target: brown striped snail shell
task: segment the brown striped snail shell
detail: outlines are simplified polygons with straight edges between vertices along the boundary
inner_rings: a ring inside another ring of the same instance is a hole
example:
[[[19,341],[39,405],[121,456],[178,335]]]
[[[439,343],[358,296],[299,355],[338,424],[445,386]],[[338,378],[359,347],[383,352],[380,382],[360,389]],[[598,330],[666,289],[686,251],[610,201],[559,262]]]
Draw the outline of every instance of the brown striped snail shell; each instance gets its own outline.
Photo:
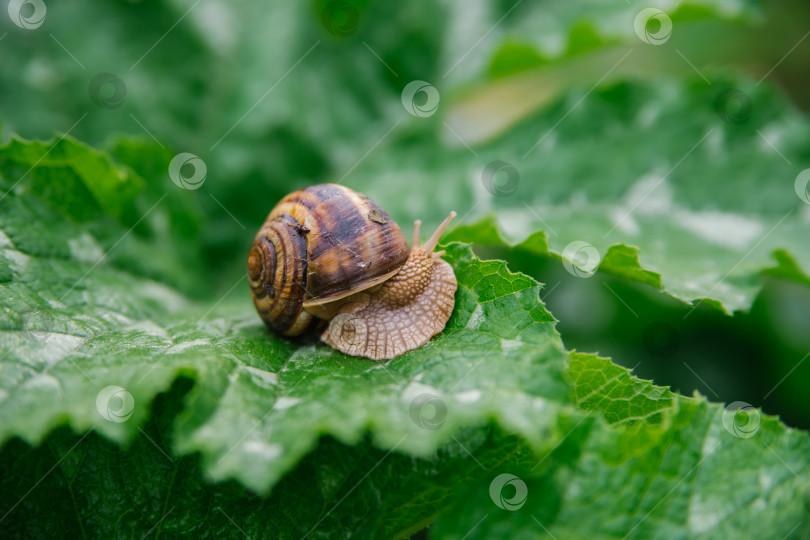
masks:
[[[327,321],[321,340],[347,354],[379,360],[392,358],[423,345],[433,336],[442,331],[453,310],[457,283],[451,266],[439,257],[445,252],[434,252],[440,236],[456,212],[451,213],[423,246],[419,244],[420,221],[415,222],[413,246],[409,248],[402,231],[385,210],[363,195],[343,186],[321,183],[287,195],[273,209],[254,239],[248,258],[248,276],[253,302],[260,316],[272,331],[285,336],[297,336],[318,325],[317,320]]]

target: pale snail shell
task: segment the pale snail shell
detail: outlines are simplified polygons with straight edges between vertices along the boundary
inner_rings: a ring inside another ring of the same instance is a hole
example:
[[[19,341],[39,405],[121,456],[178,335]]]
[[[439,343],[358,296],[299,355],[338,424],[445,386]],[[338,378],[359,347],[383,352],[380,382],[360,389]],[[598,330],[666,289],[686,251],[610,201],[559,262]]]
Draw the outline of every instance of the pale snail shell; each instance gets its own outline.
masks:
[[[401,230],[384,209],[366,197],[346,187],[333,184],[319,184],[297,191],[283,198],[271,212],[255,238],[248,259],[248,276],[253,301],[258,313],[272,331],[285,336],[297,336],[315,326],[319,319],[329,323],[320,336],[322,341],[347,354],[379,360],[392,358],[422,346],[443,329],[453,310],[457,282],[451,266],[439,257],[445,252],[434,252],[440,236],[456,212],[451,213],[423,246],[419,244],[420,221],[415,222],[413,245],[410,249]]]

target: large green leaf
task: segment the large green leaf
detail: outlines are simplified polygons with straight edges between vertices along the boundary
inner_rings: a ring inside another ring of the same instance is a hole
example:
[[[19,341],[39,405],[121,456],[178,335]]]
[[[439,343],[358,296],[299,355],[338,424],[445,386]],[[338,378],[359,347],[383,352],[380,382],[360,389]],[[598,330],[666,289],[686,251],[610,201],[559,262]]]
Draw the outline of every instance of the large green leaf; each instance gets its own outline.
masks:
[[[592,254],[593,267],[602,262],[603,271],[661,288],[679,299],[694,302],[707,298],[729,310],[748,309],[760,286],[758,275],[775,264],[773,258],[782,253],[779,276],[805,284],[810,267],[810,250],[805,238],[808,204],[796,190],[797,178],[810,159],[805,142],[810,136],[810,124],[773,89],[747,81],[718,79],[713,84],[673,82],[659,83],[627,82],[588,92],[582,90],[531,117],[500,138],[480,147],[451,149],[440,140],[452,136],[439,120],[426,127],[418,144],[409,135],[377,160],[369,159],[352,175],[350,184],[359,190],[394,199],[388,206],[394,216],[406,215],[416,198],[422,200],[426,219],[437,220],[453,208],[466,218],[448,238],[469,242],[502,245],[504,239],[521,251],[545,255],[548,251],[574,259]],[[744,123],[728,123],[715,109],[722,90],[740,86],[754,105]],[[494,211],[497,219],[476,224],[476,219]],[[535,238],[537,229],[546,232],[543,239]]]
[[[619,425],[610,428],[598,422],[575,426],[565,447],[553,453],[543,468],[534,460],[524,459],[505,464],[470,485],[467,496],[439,517],[433,535],[438,538],[533,538],[545,535],[558,538],[727,538],[742,535],[747,538],[804,538],[808,532],[806,499],[810,472],[806,458],[810,445],[808,434],[784,428],[777,419],[741,405],[723,406],[707,403],[703,397],[685,398],[631,377],[626,370],[594,356],[573,355],[571,371],[580,406],[593,411],[601,411]],[[496,474],[509,474],[508,483],[495,483]],[[458,523],[470,524],[470,530],[459,529]]]
[[[347,445],[357,443],[369,430],[379,445],[427,456],[463,426],[484,424],[489,417],[539,447],[549,444],[553,413],[545,426],[534,415],[569,402],[563,371],[566,356],[550,315],[538,301],[539,284],[525,276],[508,273],[503,262],[479,262],[464,245],[449,246],[447,255],[459,279],[456,309],[443,334],[428,345],[383,365],[347,357],[320,344],[293,344],[267,335],[250,304],[243,278],[237,279],[223,297],[209,308],[186,299],[163,284],[135,275],[127,262],[105,257],[100,246],[97,261],[65,248],[78,236],[89,246],[103,245],[50,203],[61,201],[60,192],[35,188],[46,170],[50,186],[74,185],[81,179],[73,165],[87,153],[75,143],[61,140],[50,145],[16,142],[7,151],[22,145],[33,152],[57,154],[65,143],[73,150],[57,167],[36,165],[31,182],[23,181],[3,198],[0,225],[6,243],[3,253],[11,279],[1,285],[4,323],[2,362],[4,399],[0,404],[0,441],[15,435],[36,444],[55,426],[67,421],[79,432],[91,427],[120,442],[130,441],[148,415],[150,402],[181,374],[198,380],[176,425],[178,453],[202,452],[204,465],[215,478],[235,477],[256,491],[264,491],[312,449],[321,435],[331,435]],[[441,425],[427,430],[421,423],[422,406],[433,407],[431,395],[440,402]],[[38,223],[37,245],[19,224]],[[126,231],[107,220],[104,232],[128,238]],[[93,179],[103,187],[119,178],[97,176]],[[112,398],[111,413],[98,408]],[[119,393],[101,392],[109,386],[120,387]],[[508,371],[497,367],[508,361]],[[108,248],[114,255],[117,241]]]
[[[4,474],[3,519],[11,519],[11,530],[34,532],[20,516],[40,511],[49,499],[34,489],[42,476],[53,489],[70,491],[73,509],[63,506],[43,523],[41,531],[59,530],[63,521],[101,536],[147,528],[150,522],[180,533],[204,528],[202,534],[216,536],[235,516],[253,533],[299,536],[315,528],[322,535],[346,534],[351,529],[367,536],[399,535],[418,530],[445,508],[435,533],[462,536],[482,519],[474,505],[489,500],[493,472],[532,463],[530,477],[559,487],[535,513],[545,523],[552,510],[559,530],[593,535],[603,530],[603,519],[584,520],[581,512],[595,501],[605,505],[604,518],[612,518],[611,531],[646,534],[647,526],[634,528],[636,506],[670,521],[672,530],[683,536],[704,522],[679,523],[687,491],[672,499],[677,508],[638,498],[633,486],[642,486],[651,472],[667,466],[651,497],[689,485],[709,430],[719,439],[720,406],[683,398],[635,379],[607,360],[564,351],[552,317],[538,299],[541,285],[525,275],[510,273],[502,261],[481,261],[462,243],[447,246],[459,284],[455,311],[445,331],[424,347],[383,364],[348,357],[314,342],[288,342],[268,335],[251,308],[243,278],[237,278],[203,302],[190,299],[153,277],[148,258],[132,269],[127,259],[113,256],[131,251],[126,225],[105,214],[116,202],[96,206],[94,219],[65,205],[59,187],[88,185],[104,193],[116,193],[109,184],[144,185],[139,176],[106,158],[86,179],[78,163],[97,154],[66,138],[48,144],[17,142],[0,150],[3,334],[0,334],[0,439],[10,445],[2,466],[28,452],[13,436],[36,446],[57,426],[67,425],[80,434],[90,429],[123,446],[132,445],[123,462],[94,435],[53,437],[50,450],[36,450],[13,473]],[[799,493],[808,482],[805,456],[808,436],[765,417],[756,440],[719,440],[716,476],[700,477],[707,490],[694,492],[725,512],[723,526],[800,516]],[[759,472],[763,440],[797,475],[789,478],[767,461],[771,477],[756,488],[765,502],[746,513],[751,491],[742,496],[716,491],[723,483],[744,486]],[[230,487],[202,488],[189,460],[176,457],[199,453],[200,465],[210,481],[233,479],[259,493],[276,486],[271,499],[232,499]],[[157,426],[144,429],[157,395],[170,390],[180,377],[192,386],[170,414],[157,407]],[[105,492],[102,514],[131,512],[132,502],[159,492],[158,502],[135,502],[139,510],[131,519],[112,521],[88,512],[88,503]],[[521,523],[504,513],[476,532],[500,531],[517,536]],[[35,166],[21,182],[17,178],[18,163],[7,156],[30,155]],[[593,499],[616,483],[626,483],[626,496]],[[357,516],[383,511],[390,521],[358,522]],[[81,246],[96,245],[94,259],[70,240],[82,236]],[[22,223],[36,223],[44,236],[29,235]],[[582,482],[585,490],[562,493],[560,486]],[[341,444],[329,443],[309,458],[325,435]],[[61,476],[48,479],[47,470],[60,466]],[[61,159],[41,166],[47,152]],[[174,494],[203,489],[191,498]],[[708,537],[725,529],[705,528]],[[543,246],[542,235],[530,245]]]

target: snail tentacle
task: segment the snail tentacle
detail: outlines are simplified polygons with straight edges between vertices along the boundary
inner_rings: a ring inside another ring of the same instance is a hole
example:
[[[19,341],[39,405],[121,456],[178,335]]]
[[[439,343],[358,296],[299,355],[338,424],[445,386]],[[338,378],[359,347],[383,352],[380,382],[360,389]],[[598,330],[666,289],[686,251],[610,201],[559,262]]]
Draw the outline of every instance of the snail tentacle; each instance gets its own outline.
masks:
[[[421,220],[416,220],[414,223],[414,227],[412,243],[411,249],[414,249],[420,246],[420,238]]]

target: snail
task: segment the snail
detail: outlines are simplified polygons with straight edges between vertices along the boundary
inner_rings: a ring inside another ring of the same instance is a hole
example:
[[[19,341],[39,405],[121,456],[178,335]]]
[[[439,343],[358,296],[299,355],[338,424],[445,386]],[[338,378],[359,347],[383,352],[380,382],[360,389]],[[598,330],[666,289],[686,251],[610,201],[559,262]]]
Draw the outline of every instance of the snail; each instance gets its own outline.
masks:
[[[457,282],[450,264],[440,258],[444,251],[433,252],[440,237],[455,213],[451,212],[425,244],[420,245],[420,221],[415,222],[411,249],[402,231],[385,210],[360,193],[336,184],[318,184],[289,194],[276,205],[255,237],[248,256],[247,271],[254,306],[269,329],[283,336],[297,336],[313,328],[322,327],[321,341],[347,354],[380,360],[393,358],[423,345],[444,329],[453,309]]]

